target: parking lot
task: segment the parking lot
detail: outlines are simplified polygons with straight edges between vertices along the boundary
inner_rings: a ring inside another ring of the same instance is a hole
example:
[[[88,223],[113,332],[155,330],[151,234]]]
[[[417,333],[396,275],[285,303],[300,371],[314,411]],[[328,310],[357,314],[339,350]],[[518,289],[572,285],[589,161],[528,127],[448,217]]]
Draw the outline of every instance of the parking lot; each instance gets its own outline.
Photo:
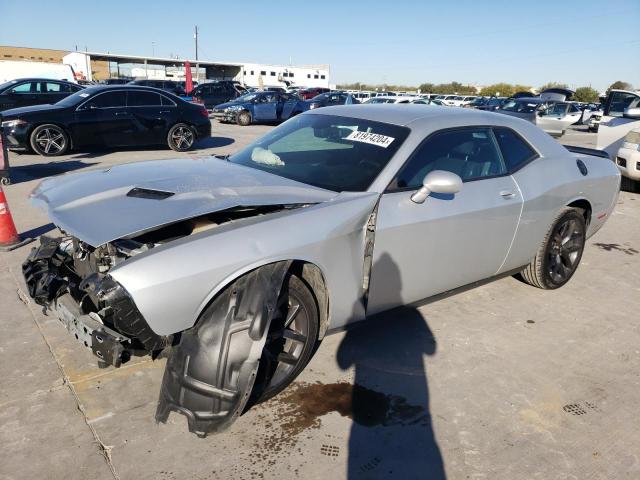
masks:
[[[185,417],[172,413],[167,424],[155,424],[154,415],[166,359],[137,358],[122,367],[98,369],[97,360],[70,335],[56,318],[46,316],[25,292],[20,266],[31,246],[0,254],[2,309],[0,353],[0,479],[45,478],[86,479],[273,479],[277,478],[336,479],[400,478],[451,479],[640,479],[640,431],[638,427],[638,395],[640,383],[640,195],[622,192],[615,210],[605,227],[589,240],[575,278],[560,290],[542,291],[508,277],[422,307],[392,311],[347,332],[325,337],[310,363],[293,385],[272,400],[249,409],[226,433],[199,438],[187,431]],[[56,232],[44,213],[28,204],[27,196],[41,179],[66,172],[102,168],[133,161],[232,153],[274,127],[266,125],[244,127],[214,123],[212,137],[185,154],[166,149],[100,150],[65,155],[54,160],[34,155],[10,155],[13,184],[4,188],[18,231],[30,237]],[[575,126],[559,141],[563,143],[595,148],[595,136]]]

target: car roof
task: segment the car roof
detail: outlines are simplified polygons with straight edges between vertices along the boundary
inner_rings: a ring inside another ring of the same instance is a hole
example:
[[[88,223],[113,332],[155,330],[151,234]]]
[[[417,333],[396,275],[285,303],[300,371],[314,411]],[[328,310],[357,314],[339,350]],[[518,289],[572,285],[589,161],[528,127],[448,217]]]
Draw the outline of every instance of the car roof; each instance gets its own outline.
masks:
[[[159,93],[176,97],[176,96],[165,90],[153,87],[133,84],[128,83],[126,84],[116,84],[108,85],[104,84],[94,85],[86,87],[83,91],[91,93],[96,92],[112,90],[121,90],[125,89],[129,90],[148,91]]]
[[[16,83],[26,81],[39,81],[56,82],[69,84],[73,85],[77,85],[78,84],[65,80],[57,79],[53,78],[35,77],[26,77],[24,78],[20,78],[9,80],[8,81],[3,83]]]
[[[433,108],[425,108],[421,105],[415,104],[366,104],[332,106],[306,112],[305,115],[333,115],[356,118],[404,126],[411,124],[430,123],[435,121],[460,125],[478,125],[482,124],[489,125],[504,125],[525,121],[518,118],[474,109],[466,109],[441,106],[433,106]]]

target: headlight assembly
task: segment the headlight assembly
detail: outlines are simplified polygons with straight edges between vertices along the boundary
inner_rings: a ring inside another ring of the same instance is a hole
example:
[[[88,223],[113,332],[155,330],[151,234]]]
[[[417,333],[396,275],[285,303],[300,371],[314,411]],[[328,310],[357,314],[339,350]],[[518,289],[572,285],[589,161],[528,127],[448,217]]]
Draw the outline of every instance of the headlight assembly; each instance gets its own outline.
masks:
[[[12,128],[21,125],[26,124],[27,122],[23,120],[19,119],[17,119],[13,120],[3,121],[1,125],[2,125],[3,128]]]

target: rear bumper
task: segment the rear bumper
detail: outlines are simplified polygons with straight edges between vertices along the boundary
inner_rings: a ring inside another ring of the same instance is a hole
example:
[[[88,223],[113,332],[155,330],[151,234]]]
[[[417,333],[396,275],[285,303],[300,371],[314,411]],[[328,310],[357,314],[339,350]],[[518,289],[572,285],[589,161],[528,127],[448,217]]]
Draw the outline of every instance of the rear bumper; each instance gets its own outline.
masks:
[[[633,180],[640,181],[640,152],[625,148],[620,148],[616,158],[616,164],[619,170],[622,175]]]
[[[205,125],[205,123],[196,126],[196,134],[198,139],[205,138],[207,138],[211,136],[212,130],[211,124],[208,120]]]
[[[172,336],[159,336],[150,328],[126,290],[108,275],[93,273],[83,278],[77,277],[69,266],[69,254],[60,248],[65,238],[53,239],[41,236],[41,246],[33,248],[22,267],[24,279],[30,296],[36,303],[45,307],[45,312],[54,314],[80,343],[92,352],[104,363],[117,367],[129,360],[130,356],[156,352],[171,344]]]

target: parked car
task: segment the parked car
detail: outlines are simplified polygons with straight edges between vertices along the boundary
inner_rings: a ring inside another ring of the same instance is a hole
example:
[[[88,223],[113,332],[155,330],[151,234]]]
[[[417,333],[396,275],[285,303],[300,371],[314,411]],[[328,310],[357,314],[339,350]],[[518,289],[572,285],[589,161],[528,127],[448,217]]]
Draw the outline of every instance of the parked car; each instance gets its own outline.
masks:
[[[467,106],[477,99],[479,97],[475,96],[463,96],[463,98],[459,106],[463,106],[463,107]]]
[[[478,107],[486,105],[489,99],[488,97],[478,96],[480,97],[477,97],[472,101],[465,105],[465,107],[470,108],[478,108]]]
[[[587,123],[589,132],[598,132],[598,129],[600,121],[603,115],[603,110],[598,110],[593,112],[592,112]]]
[[[570,125],[578,122],[582,113],[576,106],[568,102],[546,100],[536,97],[530,98],[522,97],[517,99],[510,98],[500,107],[496,111],[503,114],[519,117],[529,121],[537,125],[552,136],[562,136]]]
[[[486,100],[486,102],[480,105],[473,107],[479,110],[490,111],[494,111],[501,107],[508,99],[504,97],[491,97]]]
[[[215,106],[212,111],[212,116],[222,122],[232,122],[243,126],[247,126],[253,123],[283,121],[305,110],[304,102],[296,95],[286,93],[270,91],[257,91],[259,92],[249,93],[226,103]]]
[[[83,89],[83,87],[74,83],[59,80],[36,78],[24,78],[7,82],[0,85],[0,111],[14,108],[45,104],[52,104],[57,102],[70,95]]]
[[[381,104],[385,103],[398,104],[407,104],[411,103],[415,100],[421,99],[420,97],[408,96],[378,96],[371,98],[364,103],[368,104]]]
[[[200,105],[189,103],[165,91],[147,87],[127,85],[123,86],[94,86],[75,93],[52,105],[41,105],[8,110],[2,113],[2,126],[5,131],[9,150],[32,150],[43,156],[59,156],[72,149],[80,149],[90,146],[107,146],[111,147],[165,144],[177,151],[185,151],[191,148],[197,139],[211,136],[211,126],[206,109]]]
[[[203,104],[208,109],[212,109],[217,105],[230,101],[246,93],[246,89],[242,85],[237,82],[229,81],[220,81],[201,84],[194,88],[190,94],[193,102]]]
[[[186,94],[184,87],[180,82],[172,80],[163,80],[143,79],[135,80],[128,82],[129,85],[133,85],[151,87],[166,91],[171,93],[177,96],[185,96]]]
[[[615,161],[622,175],[622,181],[621,185],[622,189],[640,193],[640,128],[628,131],[621,146],[617,153]]]
[[[329,92],[331,90],[327,88],[316,87],[308,88],[298,91],[298,95],[301,99],[305,100],[309,100],[316,96],[320,94]]]
[[[227,429],[248,404],[277,395],[303,370],[324,336],[383,311],[460,290],[488,280],[519,273],[524,281],[543,290],[565,286],[578,268],[587,239],[604,225],[616,203],[621,175],[613,163],[594,150],[569,151],[531,123],[504,115],[490,115],[470,109],[428,108],[419,105],[349,105],[306,111],[231,156],[132,163],[45,179],[30,196],[47,210],[49,218],[65,232],[64,237],[43,240],[22,265],[26,284],[33,301],[51,310],[78,340],[108,365],[119,366],[135,353],[170,349],[155,419],[165,423],[171,410],[186,415],[190,431],[202,435]]]
[[[316,96],[310,100],[304,102],[303,110],[313,109],[328,106],[352,104],[358,104],[360,102],[348,93],[340,91],[331,91],[333,92],[324,93]]]

